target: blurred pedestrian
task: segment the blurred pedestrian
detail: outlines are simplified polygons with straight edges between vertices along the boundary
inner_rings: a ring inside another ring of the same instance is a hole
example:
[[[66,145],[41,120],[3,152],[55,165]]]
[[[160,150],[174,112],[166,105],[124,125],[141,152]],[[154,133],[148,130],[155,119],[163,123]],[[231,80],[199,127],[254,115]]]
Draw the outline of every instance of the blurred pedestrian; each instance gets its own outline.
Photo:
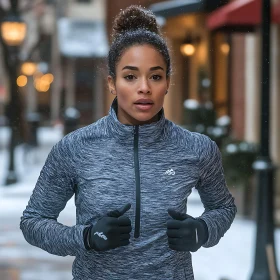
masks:
[[[206,136],[183,129],[165,118],[163,107],[164,99],[170,85],[171,63],[167,45],[159,30],[155,17],[150,11],[137,6],[131,6],[119,13],[114,22],[112,37],[113,41],[108,56],[108,84],[110,92],[116,95],[108,115],[89,126],[79,129],[67,135],[53,147],[42,170],[28,205],[23,214],[20,226],[27,241],[53,254],[64,256],[69,255],[76,256],[73,266],[73,279],[117,280],[124,279],[154,280],[165,279],[194,279],[190,252],[196,252],[201,246],[208,247],[215,246],[231,225],[236,212],[234,201],[226,186],[219,151],[215,143]],[[187,199],[194,187],[197,188],[206,211],[198,218],[191,217],[186,212]],[[71,227],[58,223],[57,219],[67,202],[75,194],[76,214],[76,225]]]

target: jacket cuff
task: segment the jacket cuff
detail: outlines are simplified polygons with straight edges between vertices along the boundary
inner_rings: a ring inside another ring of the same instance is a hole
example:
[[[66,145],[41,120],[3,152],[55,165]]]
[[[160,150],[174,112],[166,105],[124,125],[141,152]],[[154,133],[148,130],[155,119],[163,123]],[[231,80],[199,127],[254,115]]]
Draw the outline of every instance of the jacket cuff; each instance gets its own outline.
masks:
[[[202,245],[204,245],[207,241],[209,237],[208,227],[205,221],[199,218],[197,218],[197,222],[198,220],[201,224],[203,228],[204,232],[203,236]]]
[[[90,250],[92,249],[90,245],[90,238],[92,226],[88,226],[90,227],[86,227],[83,232],[83,235],[84,245],[86,249],[86,250]]]

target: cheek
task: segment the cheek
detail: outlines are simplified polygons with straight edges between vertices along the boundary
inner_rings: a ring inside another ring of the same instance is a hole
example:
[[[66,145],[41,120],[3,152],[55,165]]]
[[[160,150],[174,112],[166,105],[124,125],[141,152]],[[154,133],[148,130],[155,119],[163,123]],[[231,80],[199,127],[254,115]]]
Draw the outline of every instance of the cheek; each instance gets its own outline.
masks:
[[[165,95],[163,96],[161,96],[160,101],[161,102],[159,102],[161,107],[164,105]]]
[[[119,88],[118,90],[117,88],[117,94],[118,100],[120,100],[124,101],[124,102],[129,100],[129,91],[123,88]]]
[[[126,86],[120,84],[116,89],[117,92],[118,104],[122,106],[126,106],[129,102],[131,99],[131,89],[130,89]]]
[[[164,86],[166,85],[162,86],[158,92],[158,101],[162,102],[163,103],[165,99],[166,93],[166,86]]]
[[[116,91],[119,99],[120,97],[125,98],[127,97],[127,88],[123,82],[122,84],[122,81],[117,80],[116,85]]]

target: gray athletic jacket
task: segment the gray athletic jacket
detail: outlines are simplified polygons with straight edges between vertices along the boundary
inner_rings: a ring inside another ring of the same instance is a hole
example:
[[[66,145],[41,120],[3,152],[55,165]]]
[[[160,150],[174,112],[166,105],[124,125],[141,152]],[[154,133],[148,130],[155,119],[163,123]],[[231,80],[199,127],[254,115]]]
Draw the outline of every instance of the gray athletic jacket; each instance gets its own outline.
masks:
[[[22,216],[20,226],[26,240],[31,244],[39,247],[52,254],[63,256],[69,255],[76,256],[73,266],[73,277],[77,280],[194,280],[190,252],[179,252],[169,249],[166,232],[166,223],[169,217],[166,209],[173,208],[181,212],[186,212],[187,198],[195,186],[198,190],[206,211],[201,216],[208,226],[209,238],[204,247],[215,246],[229,228],[236,214],[236,208],[233,198],[226,187],[219,151],[215,143],[206,136],[183,129],[165,118],[162,109],[160,120],[154,123],[140,126],[129,126],[119,123],[116,114],[116,100],[110,110],[109,115],[90,125],[70,133],[54,146],[46,161],[29,202]],[[125,214],[132,220],[132,231],[129,245],[104,252],[86,251],[83,240],[83,229],[110,211],[117,209],[130,202],[133,207]],[[76,214],[76,225],[71,227],[58,223],[57,219],[67,202],[75,194]]]

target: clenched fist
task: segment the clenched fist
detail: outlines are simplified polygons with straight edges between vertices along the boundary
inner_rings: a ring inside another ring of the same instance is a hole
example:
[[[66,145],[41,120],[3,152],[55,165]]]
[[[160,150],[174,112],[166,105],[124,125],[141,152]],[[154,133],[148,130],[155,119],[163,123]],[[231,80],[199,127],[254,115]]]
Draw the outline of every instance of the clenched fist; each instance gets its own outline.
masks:
[[[131,208],[131,204],[126,204],[125,206],[118,210],[111,211],[105,216],[98,220],[96,224],[89,227],[85,229],[84,235],[84,239],[85,245],[88,250],[92,249],[96,251],[105,251],[116,248],[121,246],[125,246],[129,244],[130,234],[132,229],[130,220],[128,217],[122,216]]]
[[[208,237],[208,231],[206,223],[202,220],[193,218],[193,217],[184,213],[180,213],[172,209],[168,209],[168,213],[173,218],[167,221],[167,231],[168,241],[170,249],[178,251],[188,251],[195,252],[207,241]]]

